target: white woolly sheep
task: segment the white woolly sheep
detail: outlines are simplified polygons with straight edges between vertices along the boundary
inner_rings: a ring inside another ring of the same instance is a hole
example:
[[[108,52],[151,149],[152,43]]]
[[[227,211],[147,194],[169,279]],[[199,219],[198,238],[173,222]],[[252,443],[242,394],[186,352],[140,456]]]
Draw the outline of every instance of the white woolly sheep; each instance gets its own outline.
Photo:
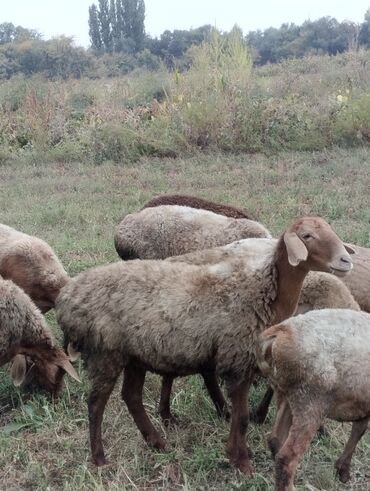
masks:
[[[26,292],[43,313],[54,307],[55,300],[60,290],[66,283],[68,279],[67,274],[59,260],[49,245],[39,238],[25,234],[5,225],[0,224],[0,275],[5,279],[10,279]]]
[[[342,482],[346,482],[350,477],[350,467],[352,455],[358,442],[366,430],[370,416],[370,383],[368,375],[370,368],[370,314],[340,309],[327,309],[311,312],[287,320],[266,330],[260,337],[260,349],[257,353],[258,365],[263,374],[268,377],[277,394],[277,413],[269,443],[276,465],[276,486],[278,491],[293,491],[294,476],[299,462],[325,417],[339,421],[353,421],[352,431],[343,453],[335,464]]]
[[[294,313],[303,281],[309,270],[334,271],[338,274],[348,274],[353,264],[343,244],[324,220],[316,217],[306,217],[297,221],[285,231],[271,254],[257,267],[252,269],[239,258],[216,265],[200,266],[164,261],[139,261],[121,262],[85,271],[69,281],[57,298],[56,309],[58,322],[75,349],[80,350],[93,386],[88,401],[90,429],[90,438],[93,460],[98,466],[106,463],[101,437],[101,426],[104,409],[119,374],[124,370],[123,398],[145,440],[152,446],[163,449],[166,444],[149,419],[141,402],[146,370],[161,374],[187,375],[213,369],[225,381],[232,402],[232,421],[227,450],[231,462],[247,475],[253,471],[245,439],[248,422],[248,391],[256,372],[256,342],[259,334],[268,326],[286,319]]]
[[[12,361],[11,374],[15,385],[21,385],[31,374],[27,373],[26,356],[32,360],[33,365],[31,370],[37,373],[37,377],[40,386],[46,389],[56,396],[61,389],[63,382],[63,376],[65,371],[74,378],[79,381],[77,374],[62,349],[55,345],[52,335],[41,313],[22,289],[9,280],[0,279],[0,366]]]
[[[164,205],[152,208],[146,208],[138,212],[126,216],[117,227],[114,240],[117,252],[122,259],[164,259],[168,257],[202,249],[223,245],[238,239],[252,237],[272,237],[267,229],[259,223],[248,219],[236,219],[217,214],[206,210],[192,208],[183,206]]]

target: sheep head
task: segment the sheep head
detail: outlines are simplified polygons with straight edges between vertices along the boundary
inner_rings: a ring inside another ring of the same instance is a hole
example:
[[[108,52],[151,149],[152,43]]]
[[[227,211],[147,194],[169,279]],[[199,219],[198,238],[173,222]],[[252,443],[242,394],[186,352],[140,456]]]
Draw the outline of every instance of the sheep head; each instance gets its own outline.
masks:
[[[59,347],[55,346],[47,349],[36,347],[25,350],[26,354],[18,354],[13,358],[10,372],[14,385],[19,386],[28,386],[34,384],[56,396],[60,393],[64,386],[63,378],[65,373],[68,373],[71,377],[80,382],[78,375],[71,363],[67,355]]]
[[[334,273],[339,276],[343,276],[352,270],[352,261],[349,254],[353,254],[354,250],[349,246],[344,244],[334,232],[328,223],[320,217],[304,217],[297,221],[285,231],[282,238],[284,242],[287,254],[289,265],[302,268],[306,270],[314,270]]]

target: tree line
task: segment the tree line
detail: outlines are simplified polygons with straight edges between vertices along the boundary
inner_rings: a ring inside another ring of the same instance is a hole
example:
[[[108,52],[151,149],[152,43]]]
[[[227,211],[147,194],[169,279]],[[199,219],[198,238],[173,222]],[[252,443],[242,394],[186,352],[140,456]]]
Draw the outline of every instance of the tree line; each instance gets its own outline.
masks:
[[[92,4],[89,8],[89,30],[91,45],[87,50],[74,45],[73,39],[65,36],[44,41],[39,32],[7,22],[0,24],[0,79],[6,79],[18,74],[31,75],[39,72],[48,78],[91,77],[115,76],[125,74],[137,67],[144,67],[148,69],[158,69],[163,63],[170,69],[186,69],[190,62],[186,52],[191,46],[200,44],[209,37],[214,28],[209,25],[187,30],[166,30],[158,37],[152,37],[145,33],[145,0],[98,0],[97,4]],[[245,43],[250,47],[255,64],[261,65],[278,62],[284,59],[302,57],[308,54],[328,54],[333,55],[349,50],[356,50],[361,47],[370,49],[370,7],[365,14],[363,23],[357,24],[349,21],[339,22],[334,18],[326,17],[313,21],[306,21],[301,25],[287,23],[278,28],[271,28],[249,32],[243,38]]]

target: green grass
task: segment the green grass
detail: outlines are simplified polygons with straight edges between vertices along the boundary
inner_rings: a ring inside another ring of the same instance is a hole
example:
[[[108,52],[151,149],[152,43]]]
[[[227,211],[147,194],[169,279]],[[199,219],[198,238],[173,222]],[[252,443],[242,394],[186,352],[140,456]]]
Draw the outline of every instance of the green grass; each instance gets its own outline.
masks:
[[[92,266],[118,260],[113,245],[114,228],[124,214],[138,209],[152,196],[162,193],[188,193],[244,207],[277,235],[296,217],[305,214],[319,214],[325,217],[343,239],[370,247],[370,209],[369,202],[370,180],[370,149],[336,149],[315,153],[280,153],[274,156],[205,154],[179,159],[148,158],[131,165],[122,166],[106,163],[99,166],[84,164],[47,164],[26,160],[0,166],[0,221],[46,240],[54,248],[71,275]],[[215,490],[273,490],[273,468],[266,445],[266,436],[270,429],[272,417],[262,427],[250,426],[248,436],[254,455],[256,474],[249,480],[229,466],[224,451],[229,425],[219,421],[198,376],[176,380],[172,406],[179,419],[178,426],[166,430],[155,413],[159,391],[159,377],[149,374],[145,388],[145,405],[154,423],[166,435],[170,450],[166,453],[154,452],[147,448],[120,398],[118,385],[107,406],[103,427],[105,446],[110,465],[97,470],[89,461],[87,406],[88,383],[82,368],[77,364],[84,384],[69,383],[61,398],[55,404],[41,394],[29,394],[19,391],[12,386],[5,367],[0,371],[0,489],[21,490]],[[334,474],[333,465],[349,433],[349,426],[329,423],[329,436],[314,441],[301,466],[296,479],[297,489],[362,490],[370,489],[370,436],[364,437],[353,459],[353,478],[347,486],[340,485]],[[47,318],[57,336],[60,337],[53,313],[48,313]],[[251,402],[254,406],[264,390],[260,388],[252,393]]]

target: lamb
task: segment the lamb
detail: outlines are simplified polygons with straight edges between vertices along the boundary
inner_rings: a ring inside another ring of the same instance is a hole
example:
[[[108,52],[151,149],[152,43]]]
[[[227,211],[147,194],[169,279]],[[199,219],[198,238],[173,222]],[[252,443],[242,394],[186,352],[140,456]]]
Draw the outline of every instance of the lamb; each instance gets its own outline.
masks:
[[[276,487],[278,491],[291,491],[297,467],[320,425],[325,417],[339,421],[352,421],[352,431],[344,451],[335,464],[341,482],[347,482],[350,477],[350,467],[352,455],[358,442],[366,430],[370,416],[370,385],[368,377],[370,358],[370,314],[348,310],[326,309],[311,312],[287,320],[266,330],[260,337],[260,348],[257,352],[258,365],[263,374],[268,377],[277,394],[277,414],[269,442],[276,466]]]
[[[226,244],[238,239],[252,237],[272,237],[267,229],[259,223],[248,219],[234,219],[208,211],[182,206],[164,205],[153,208],[146,208],[137,213],[127,215],[117,227],[114,240],[117,252],[121,258],[125,260],[137,258],[154,259],[164,259],[170,256],[178,255],[197,250]]]
[[[155,207],[163,205],[176,205],[189,207],[199,209],[207,210],[218,214],[237,219],[241,218],[252,219],[251,215],[242,209],[229,205],[213,202],[196,196],[180,195],[161,195],[153,198],[144,205],[143,209],[151,207]]]
[[[248,391],[256,372],[256,344],[258,336],[265,328],[289,317],[295,310],[303,281],[309,270],[333,271],[339,275],[348,273],[352,267],[351,259],[344,245],[325,221],[317,217],[307,217],[298,220],[285,231],[271,254],[253,268],[244,263],[242,258],[215,265],[200,266],[156,260],[120,262],[86,271],[71,279],[58,296],[56,304],[57,320],[74,348],[80,350],[92,384],[88,405],[92,457],[95,464],[102,465],[106,463],[101,437],[101,426],[104,409],[119,374],[124,370],[122,395],[135,422],[148,444],[160,449],[165,449],[165,442],[149,420],[142,403],[142,391],[147,369],[155,373],[187,375],[212,370],[225,380],[232,404],[232,423],[227,449],[230,461],[246,474],[251,474],[253,470],[245,440],[248,423]]]
[[[296,313],[303,313],[311,310],[327,308],[338,308],[360,310],[359,306],[346,286],[340,279],[328,273],[318,272],[309,272],[304,281],[299,299]],[[167,261],[201,265],[208,264],[217,264],[223,261],[242,256],[251,265],[263,259],[264,255],[271,254],[277,243],[277,239],[255,239],[251,238],[234,242],[225,246],[168,258]],[[218,415],[227,419],[229,415],[227,404],[220,389],[215,372],[206,372],[201,374],[203,378],[210,397],[214,404]],[[175,420],[170,411],[170,398],[172,387],[176,374],[171,374],[163,377],[159,407],[159,413],[165,425]],[[261,424],[265,421],[270,403],[273,396],[273,390],[268,388],[258,407],[253,413],[252,417],[254,422]]]
[[[40,385],[54,395],[58,395],[63,386],[63,378],[65,371],[72,377],[79,381],[77,374],[63,350],[55,345],[53,338],[43,316],[23,290],[9,280],[0,279],[0,367],[12,360],[11,375],[15,385],[20,385],[25,382],[32,372],[36,373]],[[26,356],[34,362],[32,368],[27,373]]]
[[[68,278],[67,274],[59,260],[48,244],[39,238],[22,233],[6,225],[0,224],[0,275],[5,279],[10,279],[26,292],[43,313],[54,307],[55,300],[60,290],[67,282]]]

